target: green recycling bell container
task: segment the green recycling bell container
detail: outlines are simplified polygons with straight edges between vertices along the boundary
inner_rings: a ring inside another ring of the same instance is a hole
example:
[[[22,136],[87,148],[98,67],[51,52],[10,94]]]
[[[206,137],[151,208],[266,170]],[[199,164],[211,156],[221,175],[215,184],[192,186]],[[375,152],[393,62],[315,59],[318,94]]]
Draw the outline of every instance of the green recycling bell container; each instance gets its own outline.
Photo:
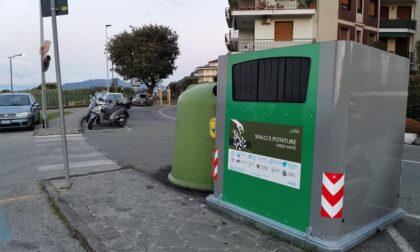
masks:
[[[213,180],[211,175],[212,167],[212,155],[214,147],[214,123],[216,111],[216,83],[205,83],[188,89],[178,98],[175,138],[175,142],[173,158],[172,171],[167,177],[171,183],[180,187],[205,191],[212,191],[213,187]]]

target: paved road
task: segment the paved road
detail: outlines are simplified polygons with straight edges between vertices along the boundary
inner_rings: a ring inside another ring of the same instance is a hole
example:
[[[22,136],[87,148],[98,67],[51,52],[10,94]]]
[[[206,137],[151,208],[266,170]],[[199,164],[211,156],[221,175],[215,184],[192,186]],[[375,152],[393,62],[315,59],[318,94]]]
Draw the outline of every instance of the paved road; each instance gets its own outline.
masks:
[[[83,250],[77,241],[71,238],[66,229],[50,210],[46,198],[40,192],[36,180],[43,176],[36,169],[37,160],[35,139],[32,132],[18,131],[20,132],[0,132],[0,231],[0,251],[79,251]]]
[[[78,241],[74,240],[68,232],[65,226],[56,217],[51,210],[45,197],[39,190],[38,181],[42,179],[63,176],[63,161],[61,147],[61,137],[57,135],[35,136],[33,131],[13,130],[4,131],[0,132],[0,251],[84,251]],[[119,165],[110,160],[87,144],[82,134],[69,134],[68,139],[68,145],[71,174],[88,174],[93,172],[118,169]],[[77,123],[69,124],[69,132],[77,133]],[[78,113],[84,113],[84,110],[76,110],[68,118],[78,118]],[[49,133],[55,134],[58,130],[54,126],[58,127],[57,123],[51,122],[52,129]],[[46,133],[39,129],[38,133]]]
[[[155,106],[151,107],[132,107],[129,112],[130,117],[125,128],[107,127],[96,127],[92,130],[85,130],[84,133],[89,144],[96,147],[99,151],[104,153],[108,157],[116,161],[121,165],[131,165],[140,169],[148,174],[158,176],[159,173],[163,173],[171,163],[174,140],[175,120],[176,107],[164,107]]]
[[[110,128],[103,128],[92,131],[86,131],[85,135],[89,144],[94,146],[108,157],[121,164],[128,164],[134,166],[151,175],[163,181],[167,174],[172,158],[172,151],[174,140],[174,136],[176,112],[176,107],[133,107],[130,112],[130,118],[126,129]],[[401,206],[411,215],[404,218],[387,231],[381,232],[357,247],[352,251],[420,251],[420,146],[405,146],[401,193]]]

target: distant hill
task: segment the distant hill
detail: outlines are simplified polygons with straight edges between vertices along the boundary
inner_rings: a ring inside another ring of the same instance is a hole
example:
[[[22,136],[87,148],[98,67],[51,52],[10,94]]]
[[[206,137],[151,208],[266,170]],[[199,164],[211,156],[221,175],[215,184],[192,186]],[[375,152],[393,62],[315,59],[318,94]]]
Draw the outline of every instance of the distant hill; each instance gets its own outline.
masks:
[[[106,79],[91,79],[93,80],[88,80],[80,82],[68,83],[62,85],[62,86],[64,90],[73,89],[84,89],[96,87],[102,87],[106,88]],[[120,86],[127,87],[131,87],[131,84],[118,79],[118,85]],[[111,85],[111,80],[109,80],[109,85]]]

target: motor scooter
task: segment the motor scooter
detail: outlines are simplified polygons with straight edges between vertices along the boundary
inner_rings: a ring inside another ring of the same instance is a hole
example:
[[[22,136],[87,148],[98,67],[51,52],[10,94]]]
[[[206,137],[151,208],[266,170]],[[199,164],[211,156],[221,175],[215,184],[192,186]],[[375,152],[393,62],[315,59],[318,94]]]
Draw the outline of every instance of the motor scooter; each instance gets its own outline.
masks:
[[[94,104],[91,98],[90,112],[89,110],[88,128],[89,130],[93,129],[94,125],[101,125],[106,124],[109,126],[113,126],[124,127],[126,124],[129,117],[128,109],[131,107],[131,102],[127,101],[123,101],[112,104],[106,103],[103,98],[98,98]]]

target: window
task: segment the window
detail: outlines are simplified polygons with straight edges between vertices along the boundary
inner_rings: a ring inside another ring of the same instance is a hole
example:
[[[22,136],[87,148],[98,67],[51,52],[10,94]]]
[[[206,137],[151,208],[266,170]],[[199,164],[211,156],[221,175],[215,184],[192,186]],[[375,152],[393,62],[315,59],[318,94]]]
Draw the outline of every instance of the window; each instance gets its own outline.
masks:
[[[362,43],[362,31],[360,30],[356,30],[356,42],[361,43]]]
[[[368,45],[371,45],[376,42],[376,33],[373,33],[369,32],[368,35],[368,39],[367,41]]]
[[[368,12],[369,16],[373,17],[377,17],[377,9],[378,3],[377,5],[377,0],[369,0],[369,8]]]
[[[275,33],[274,38],[275,36],[275,41],[292,41],[293,39],[293,22],[291,21],[277,21],[279,22],[275,22]]]
[[[398,6],[397,13],[397,18],[399,19],[410,20],[412,15],[412,10],[411,6]]]
[[[363,12],[363,0],[357,0],[357,13],[362,14]]]
[[[270,58],[250,61],[234,65],[232,69],[233,95],[233,100],[238,101],[278,102],[303,103],[306,101],[307,90],[309,81],[310,59],[302,57],[279,57],[277,58]]]
[[[387,6],[381,6],[380,17],[381,20],[388,20],[389,18],[388,19],[389,15],[389,7]]]
[[[346,27],[340,27],[339,40],[350,40],[350,29]]]
[[[350,10],[351,8],[351,0],[340,0],[340,7],[343,9]]]

